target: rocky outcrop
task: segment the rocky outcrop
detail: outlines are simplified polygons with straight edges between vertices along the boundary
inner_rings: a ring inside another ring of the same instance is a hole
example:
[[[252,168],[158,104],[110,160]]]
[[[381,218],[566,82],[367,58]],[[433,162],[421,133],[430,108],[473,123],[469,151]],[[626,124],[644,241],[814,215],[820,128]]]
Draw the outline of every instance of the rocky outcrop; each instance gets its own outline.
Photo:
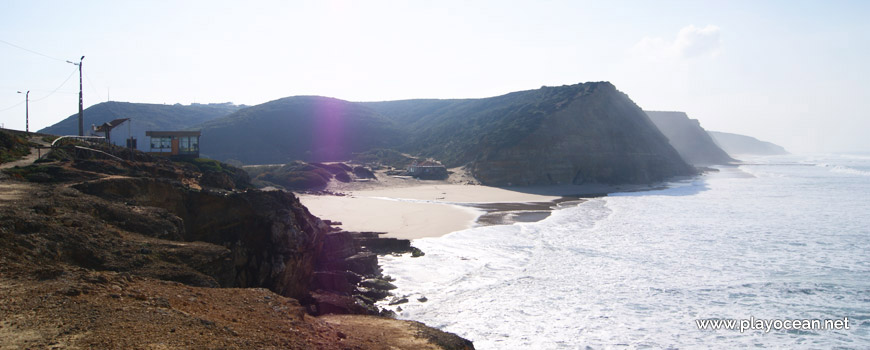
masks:
[[[511,145],[494,149],[472,162],[471,169],[476,178],[484,184],[497,186],[555,184],[575,184],[594,183],[617,184],[623,183],[646,184],[664,180],[674,176],[695,174],[694,168],[688,166],[639,107],[608,82],[582,84],[561,88],[570,90],[571,94],[557,104],[557,108],[550,113],[540,116],[539,126]]]
[[[412,322],[381,318],[354,325],[329,324],[304,314],[346,313],[375,314],[374,301],[389,295],[389,284],[380,273],[376,255],[357,242],[353,233],[341,232],[309,213],[293,194],[281,191],[238,190],[246,186],[244,177],[227,177],[222,183],[234,191],[205,186],[201,172],[189,165],[164,161],[146,162],[82,159],[77,156],[3,172],[19,179],[42,179],[38,181],[6,183],[10,179],[0,179],[0,283],[5,295],[0,300],[0,320],[22,320],[0,325],[0,343],[29,348],[43,348],[58,345],[77,348],[131,348],[158,338],[179,348],[314,348],[331,349],[358,348],[467,348],[465,339],[433,330],[423,334],[426,327]],[[147,333],[136,342],[121,341],[135,324],[138,333]],[[205,166],[230,175],[234,169],[219,170],[224,165]],[[17,331],[35,335],[22,343]],[[36,309],[30,299],[42,304]]]
[[[709,131],[709,133],[716,143],[725,151],[732,155],[781,155],[790,154],[783,147],[769,142],[759,140],[753,137],[737,134],[713,131]]]
[[[320,315],[327,314],[382,314],[373,303],[392,295],[391,290],[397,288],[389,282],[389,277],[382,276],[376,254],[412,253],[415,257],[423,253],[411,246],[409,240],[378,237],[380,233],[372,232],[347,232],[338,230],[326,234],[316,263],[312,288],[312,313]]]
[[[295,191],[323,191],[332,180],[346,183],[360,180],[365,181],[376,180],[374,173],[369,169],[362,166],[350,166],[341,162],[332,164],[316,163],[308,163],[297,161],[288,164],[251,167],[246,168],[250,175],[254,177],[253,183],[260,187],[272,187]]]
[[[281,295],[298,299],[311,305],[312,314],[348,313],[379,314],[373,303],[391,294],[386,290],[358,285],[364,279],[382,279],[377,254],[416,252],[408,240],[379,238],[377,233],[365,232],[345,232],[331,228],[328,224],[311,215],[292,193],[280,191],[253,191],[240,192],[198,191],[184,188],[172,180],[146,178],[113,178],[86,182],[72,186],[77,190],[111,200],[122,200],[138,206],[165,209],[175,225],[163,235],[186,241],[198,241],[212,243],[227,249],[219,256],[226,261],[221,269],[199,269],[222,287],[260,287],[269,289]],[[120,219],[125,213],[113,214],[127,225],[129,221]]]
[[[685,112],[645,111],[651,120],[662,133],[668,138],[669,142],[686,162],[699,166],[731,163],[736,161],[719,147],[710,136],[701,126],[697,119],[689,119]]]
[[[231,275],[213,276],[224,287],[264,287],[288,297],[303,298],[307,295],[317,251],[329,227],[308,212],[293,194],[281,191],[214,192],[186,190],[169,181],[149,178],[102,179],[73,186],[82,192],[110,199],[121,198],[143,206],[163,208],[178,216],[184,224],[183,237],[185,241],[202,241],[224,246],[229,249],[233,268]]]

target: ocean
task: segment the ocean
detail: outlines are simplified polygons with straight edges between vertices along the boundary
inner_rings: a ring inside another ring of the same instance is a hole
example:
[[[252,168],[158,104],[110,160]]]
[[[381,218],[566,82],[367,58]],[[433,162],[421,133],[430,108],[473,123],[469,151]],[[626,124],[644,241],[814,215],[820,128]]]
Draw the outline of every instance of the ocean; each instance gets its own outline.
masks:
[[[688,180],[669,183],[667,189],[613,194],[557,210],[544,221],[472,228],[440,237],[415,240],[413,244],[427,254],[419,258],[389,256],[381,259],[384,273],[396,278],[396,296],[407,296],[410,302],[392,306],[400,318],[420,321],[472,340],[479,349],[718,348],[756,347],[773,348],[870,348],[870,154],[827,155],[744,158],[745,165],[729,167]],[[751,326],[744,329],[700,329],[705,319]],[[817,329],[811,321],[828,322],[829,329]]]

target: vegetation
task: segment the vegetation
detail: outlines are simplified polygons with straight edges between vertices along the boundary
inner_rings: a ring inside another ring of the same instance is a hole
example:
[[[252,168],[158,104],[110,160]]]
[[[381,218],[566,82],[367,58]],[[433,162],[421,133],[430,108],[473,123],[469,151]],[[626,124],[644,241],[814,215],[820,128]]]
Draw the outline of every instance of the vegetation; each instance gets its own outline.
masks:
[[[291,190],[319,190],[325,188],[328,183],[333,176],[329,171],[323,168],[302,162],[293,162],[283,166],[260,172],[255,179],[255,185],[276,185]]]
[[[56,140],[59,136],[51,135],[46,135],[42,137],[42,141],[43,141],[50,144]]]
[[[194,166],[197,170],[203,174],[201,180],[207,185],[212,187],[225,188],[231,187],[238,188],[243,188],[252,187],[249,175],[244,170],[216,160],[204,158],[199,158],[191,159],[181,158],[175,163],[185,163]],[[233,186],[228,185],[232,182]]]
[[[229,167],[225,168],[226,164],[221,163],[220,161],[205,158],[185,159],[183,158],[178,160],[178,162],[191,164],[196,167],[196,169],[202,172],[210,172],[225,173],[232,174]]]
[[[26,156],[30,153],[30,142],[26,140],[26,138],[19,134],[0,130],[0,163],[4,163],[14,161]]]
[[[215,160],[202,158],[190,159],[181,159],[172,163],[168,158],[156,156],[101,142],[91,142],[72,139],[63,139],[57,146],[32,165],[2,170],[14,178],[25,179],[32,182],[52,182],[89,179],[93,176],[92,171],[109,174],[132,176],[138,176],[159,174],[163,176],[178,171],[184,171],[188,173],[198,173],[199,181],[202,186],[226,189],[243,189],[252,187],[248,174],[243,170]],[[13,133],[0,132],[0,141],[13,140],[18,145],[25,141]],[[77,173],[74,169],[85,171]],[[66,162],[65,166],[58,165]],[[3,147],[0,151],[7,149]]]
[[[343,163],[326,164],[322,163],[309,163],[297,161],[281,166],[250,166],[245,168],[250,176],[254,178],[253,184],[260,187],[272,186],[284,188],[290,190],[323,190],[332,178],[343,183],[353,181],[351,174],[357,177],[366,177],[360,169],[362,167],[351,167]]]

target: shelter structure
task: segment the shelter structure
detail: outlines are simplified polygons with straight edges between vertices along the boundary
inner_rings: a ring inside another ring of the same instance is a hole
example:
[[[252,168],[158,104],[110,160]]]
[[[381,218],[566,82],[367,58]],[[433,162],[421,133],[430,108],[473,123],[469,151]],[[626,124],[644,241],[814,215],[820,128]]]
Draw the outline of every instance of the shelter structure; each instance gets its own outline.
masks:
[[[201,135],[201,131],[146,131],[146,136],[150,138],[150,148],[148,153],[154,155],[158,155],[174,157],[182,157],[199,158],[199,140]]]
[[[111,130],[115,128],[125,122],[129,121],[129,118],[122,118],[120,119],[116,119],[98,126],[96,125],[92,125],[93,132],[100,132],[104,133],[104,136],[107,142],[111,142],[111,135],[110,137]]]

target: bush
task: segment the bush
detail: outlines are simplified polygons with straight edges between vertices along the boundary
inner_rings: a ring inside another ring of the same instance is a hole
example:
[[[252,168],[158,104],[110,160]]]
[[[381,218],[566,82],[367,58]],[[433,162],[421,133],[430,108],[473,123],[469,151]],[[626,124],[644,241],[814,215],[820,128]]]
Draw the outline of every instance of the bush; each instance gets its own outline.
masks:
[[[335,174],[335,179],[341,182],[342,182],[346,183],[351,181],[351,179],[347,172],[342,172],[340,173]]]
[[[0,163],[4,163],[14,161],[26,156],[30,153],[30,143],[25,139],[19,135],[4,131],[0,131]]]
[[[193,159],[184,159],[178,162],[183,163],[191,164],[203,174],[203,179],[219,179],[227,177],[232,180],[236,188],[242,189],[252,187],[248,173],[243,170],[221,162],[216,160],[205,158],[197,158]],[[226,188],[225,183],[215,187]],[[207,181],[206,185],[216,185]]]

